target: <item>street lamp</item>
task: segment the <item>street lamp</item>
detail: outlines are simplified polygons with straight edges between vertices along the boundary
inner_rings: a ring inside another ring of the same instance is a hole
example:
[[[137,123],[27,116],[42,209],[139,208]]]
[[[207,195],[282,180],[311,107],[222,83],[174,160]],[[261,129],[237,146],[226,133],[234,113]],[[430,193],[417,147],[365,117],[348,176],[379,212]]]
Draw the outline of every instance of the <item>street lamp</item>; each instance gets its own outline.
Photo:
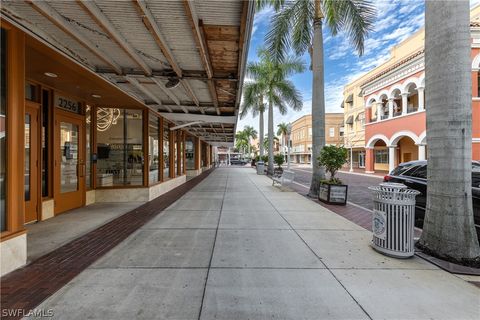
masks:
[[[290,170],[290,138],[292,127],[292,126],[290,122],[287,126],[287,170]]]

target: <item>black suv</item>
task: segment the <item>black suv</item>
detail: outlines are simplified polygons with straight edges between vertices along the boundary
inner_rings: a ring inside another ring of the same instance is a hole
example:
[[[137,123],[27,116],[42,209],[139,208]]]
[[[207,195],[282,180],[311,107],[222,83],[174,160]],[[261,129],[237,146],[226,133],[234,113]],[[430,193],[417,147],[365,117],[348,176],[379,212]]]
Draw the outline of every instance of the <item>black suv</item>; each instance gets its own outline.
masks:
[[[402,163],[388,175],[384,177],[384,182],[392,182],[401,183],[412,189],[422,192],[416,197],[416,208],[415,212],[416,222],[416,226],[422,227],[425,213],[426,203],[427,179],[427,161],[423,160],[414,161]],[[480,239],[480,162],[474,161],[472,163],[472,191],[474,219],[477,232]]]

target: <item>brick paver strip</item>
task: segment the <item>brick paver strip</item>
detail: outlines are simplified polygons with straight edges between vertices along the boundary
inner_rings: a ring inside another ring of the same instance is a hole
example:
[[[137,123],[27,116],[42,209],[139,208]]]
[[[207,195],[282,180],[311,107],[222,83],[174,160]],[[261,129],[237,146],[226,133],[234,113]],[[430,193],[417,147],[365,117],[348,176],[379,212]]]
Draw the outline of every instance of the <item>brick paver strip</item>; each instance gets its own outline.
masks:
[[[61,288],[81,272],[124,240],[130,235],[181,197],[208,176],[215,169],[211,169],[178,187],[153,200],[148,202],[84,235],[56,249],[25,266],[6,275],[1,278],[1,319],[18,319],[23,316],[3,316],[9,311],[21,309],[27,312],[35,308],[43,301]]]

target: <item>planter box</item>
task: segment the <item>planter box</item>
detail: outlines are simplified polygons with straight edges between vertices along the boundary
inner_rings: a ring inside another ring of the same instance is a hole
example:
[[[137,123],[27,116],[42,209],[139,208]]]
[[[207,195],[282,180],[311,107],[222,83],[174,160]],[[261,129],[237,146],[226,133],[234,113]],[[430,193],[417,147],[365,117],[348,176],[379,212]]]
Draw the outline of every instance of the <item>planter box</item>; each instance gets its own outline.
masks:
[[[319,191],[319,200],[325,203],[339,205],[346,205],[347,200],[347,196],[348,186],[346,185],[339,185],[321,184]]]

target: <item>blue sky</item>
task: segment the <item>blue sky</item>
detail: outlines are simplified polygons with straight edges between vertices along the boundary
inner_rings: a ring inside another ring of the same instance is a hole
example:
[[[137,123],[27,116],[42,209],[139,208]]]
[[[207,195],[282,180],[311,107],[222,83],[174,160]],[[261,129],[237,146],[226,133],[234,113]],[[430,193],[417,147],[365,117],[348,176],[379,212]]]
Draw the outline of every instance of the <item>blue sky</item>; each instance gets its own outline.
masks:
[[[404,40],[424,26],[424,2],[417,0],[376,0],[377,16],[374,32],[370,34],[365,44],[365,54],[360,58],[342,33],[332,37],[328,28],[324,26],[325,79],[325,94],[326,112],[343,112],[340,107],[343,89],[345,85],[377,66],[389,58],[390,48]],[[274,118],[274,126],[281,122],[291,122],[302,116],[311,112],[312,75],[310,69],[305,72],[291,77],[297,87],[303,93],[304,105],[302,111],[289,110],[287,115],[283,116],[276,112]],[[270,18],[274,10],[268,8],[256,13],[252,33],[249,51],[248,60],[253,62],[256,58],[257,47],[262,47],[265,35],[269,28]],[[245,125],[250,125],[258,130],[258,117],[253,119],[250,115],[238,121],[237,130],[242,130]],[[311,65],[309,56],[306,54],[304,58],[307,66]],[[471,0],[471,6],[477,5],[480,0]],[[266,132],[267,118],[265,116],[265,134]]]

